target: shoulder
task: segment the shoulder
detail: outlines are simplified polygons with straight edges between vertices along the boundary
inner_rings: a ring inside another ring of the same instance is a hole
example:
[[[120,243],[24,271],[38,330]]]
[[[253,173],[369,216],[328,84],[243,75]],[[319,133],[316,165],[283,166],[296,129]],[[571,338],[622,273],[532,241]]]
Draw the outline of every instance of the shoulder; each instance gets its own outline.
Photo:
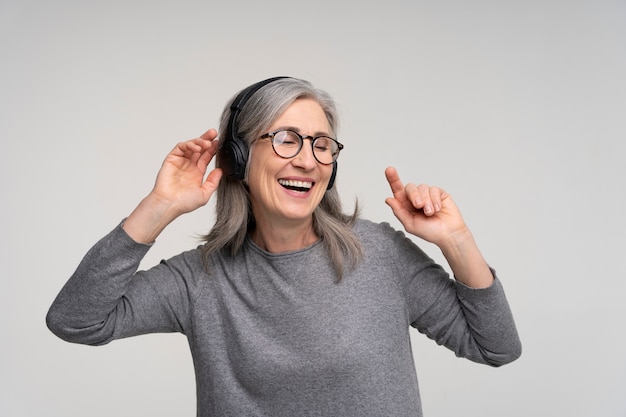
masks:
[[[201,247],[185,251],[169,258],[161,261],[157,268],[167,271],[167,275],[174,275],[189,283],[201,281],[206,275],[206,269],[202,254]]]
[[[392,259],[399,264],[417,261],[421,263],[426,262],[432,262],[432,259],[420,248],[416,242],[417,238],[409,236],[403,231],[398,230],[385,221],[379,223],[364,219],[359,219],[355,224],[353,229],[361,244],[367,256],[378,255],[388,259]]]
[[[365,219],[360,219],[355,222],[353,231],[360,241],[365,245],[378,242],[379,243],[383,242],[387,243],[390,241],[407,239],[404,232],[394,229],[389,223],[385,222],[380,223]]]

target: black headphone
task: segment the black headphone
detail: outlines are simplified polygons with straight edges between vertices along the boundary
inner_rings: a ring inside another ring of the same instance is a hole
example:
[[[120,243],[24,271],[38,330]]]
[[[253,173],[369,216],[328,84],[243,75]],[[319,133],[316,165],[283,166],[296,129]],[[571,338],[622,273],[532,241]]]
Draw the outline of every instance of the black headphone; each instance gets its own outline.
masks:
[[[243,90],[233,101],[230,107],[230,116],[226,132],[223,137],[224,143],[220,145],[220,150],[217,156],[219,162],[219,166],[223,171],[226,176],[240,180],[244,179],[249,153],[248,147],[244,139],[238,136],[236,123],[238,115],[248,100],[260,89],[268,84],[280,79],[291,78],[289,77],[281,76],[267,79],[254,84]],[[331,189],[335,180],[337,169],[337,162],[333,161],[333,170],[326,190]]]

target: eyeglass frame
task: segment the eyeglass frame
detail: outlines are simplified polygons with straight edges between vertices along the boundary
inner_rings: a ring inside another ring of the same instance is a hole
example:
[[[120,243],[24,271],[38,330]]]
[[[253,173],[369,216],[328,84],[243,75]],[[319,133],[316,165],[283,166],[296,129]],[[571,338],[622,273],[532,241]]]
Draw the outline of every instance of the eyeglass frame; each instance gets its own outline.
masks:
[[[317,136],[303,135],[291,129],[280,129],[273,132],[266,133],[260,136],[257,140],[266,139],[270,139],[272,148],[276,155],[284,159],[290,159],[296,157],[301,151],[304,144],[304,139],[309,139],[311,144],[312,153],[316,161],[324,165],[331,165],[336,162],[342,149],[344,148],[344,145],[339,142],[335,139],[329,136],[323,135]],[[289,132],[295,134],[300,140],[298,149],[294,155],[287,157],[280,155],[276,150],[274,146],[274,136],[281,132]],[[322,138],[329,139],[337,144],[337,151],[332,161],[328,163],[323,162],[318,159],[316,155],[314,145],[315,141]]]

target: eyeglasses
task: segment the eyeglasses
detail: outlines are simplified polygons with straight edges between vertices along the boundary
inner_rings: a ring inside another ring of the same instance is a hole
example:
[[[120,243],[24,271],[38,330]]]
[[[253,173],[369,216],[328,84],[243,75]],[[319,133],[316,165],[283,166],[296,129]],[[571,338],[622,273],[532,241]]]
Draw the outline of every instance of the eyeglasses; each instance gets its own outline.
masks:
[[[278,130],[278,131],[267,133],[259,137],[259,139],[271,139],[272,146],[275,153],[279,156],[286,159],[295,157],[302,149],[304,139],[310,139],[314,158],[320,163],[326,165],[331,164],[337,160],[340,151],[345,147],[334,139],[327,136],[319,136],[315,137],[306,135],[301,135],[293,130]]]

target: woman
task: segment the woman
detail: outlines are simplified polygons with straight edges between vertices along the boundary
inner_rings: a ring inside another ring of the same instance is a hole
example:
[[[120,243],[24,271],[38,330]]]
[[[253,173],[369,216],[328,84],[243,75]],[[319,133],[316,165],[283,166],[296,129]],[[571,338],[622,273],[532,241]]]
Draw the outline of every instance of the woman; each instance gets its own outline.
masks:
[[[153,189],[125,221],[90,250],[51,307],[47,317],[48,327],[61,338],[73,342],[98,345],[120,338],[152,332],[180,332],[187,335],[195,367],[199,416],[421,416],[421,405],[408,330],[412,326],[462,357],[496,367],[519,357],[521,346],[502,287],[482,256],[451,197],[441,188],[402,183],[394,168],[385,171],[393,196],[385,200],[407,232],[439,246],[454,274],[454,281],[401,232],[394,231],[388,224],[377,224],[343,214],[334,182],[341,145],[335,139],[338,116],[329,96],[301,80],[279,76],[244,89],[224,110],[219,132],[210,129],[202,137],[178,144],[165,159]],[[217,189],[216,223],[201,247],[183,253],[142,273],[136,270],[151,244],[171,221],[206,204]],[[217,153],[217,167],[205,176],[208,164]]]

